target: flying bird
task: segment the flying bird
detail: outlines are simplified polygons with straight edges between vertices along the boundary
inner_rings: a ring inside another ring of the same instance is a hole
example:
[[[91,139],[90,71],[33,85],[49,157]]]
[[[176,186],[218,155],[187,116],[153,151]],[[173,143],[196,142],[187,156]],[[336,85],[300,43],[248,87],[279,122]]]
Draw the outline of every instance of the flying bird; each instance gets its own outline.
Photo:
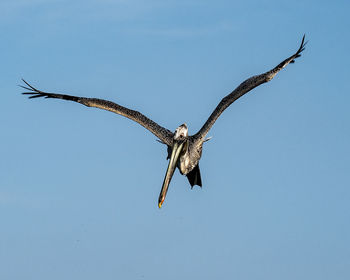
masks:
[[[88,107],[94,107],[110,111],[117,114],[124,116],[138,123],[147,129],[157,137],[159,141],[167,146],[168,156],[169,162],[158,200],[158,207],[161,208],[166,196],[170,182],[177,166],[182,175],[186,175],[191,186],[191,188],[195,185],[202,186],[199,163],[202,153],[203,143],[209,139],[206,136],[213,125],[226,108],[239,98],[256,87],[273,79],[277,73],[290,63],[294,63],[296,58],[300,57],[301,53],[304,49],[306,44],[304,34],[300,46],[296,52],[272,69],[262,74],[250,77],[239,85],[239,86],[221,100],[207,120],[197,133],[193,135],[188,135],[188,128],[186,124],[181,125],[173,132],[161,126],[141,113],[110,101],[94,98],[81,97],[64,94],[44,92],[34,87],[26,81],[22,79],[25,84],[20,86],[29,92],[22,92],[30,98],[36,98],[40,97],[62,99],[76,102],[84,105]]]

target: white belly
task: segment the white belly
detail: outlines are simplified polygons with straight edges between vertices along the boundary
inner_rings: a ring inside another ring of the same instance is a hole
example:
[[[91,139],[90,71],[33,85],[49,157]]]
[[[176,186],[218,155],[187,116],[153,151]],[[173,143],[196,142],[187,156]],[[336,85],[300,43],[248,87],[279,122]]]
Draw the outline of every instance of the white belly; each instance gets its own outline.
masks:
[[[190,164],[190,159],[188,155],[183,155],[185,156],[181,156],[178,162],[178,167],[180,171],[181,174],[185,175],[193,169],[191,162]]]

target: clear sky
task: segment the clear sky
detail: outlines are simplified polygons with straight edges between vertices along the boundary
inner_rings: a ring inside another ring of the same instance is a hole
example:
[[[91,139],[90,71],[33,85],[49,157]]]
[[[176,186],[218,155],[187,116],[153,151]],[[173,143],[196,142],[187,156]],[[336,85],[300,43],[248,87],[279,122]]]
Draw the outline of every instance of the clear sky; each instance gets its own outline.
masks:
[[[85,279],[266,279],[270,280],[319,279],[350,279],[350,156],[349,15],[350,1],[261,1],[83,0],[2,0],[0,4],[1,56],[0,165],[0,279]],[[157,142],[155,136],[132,121],[112,113],[60,100],[26,99],[18,85],[22,76],[42,90],[108,99],[141,112],[172,131],[183,122],[188,123],[190,134],[198,130],[221,99],[245,79],[268,70],[296,51],[305,32],[309,42],[301,58],[278,74],[274,80],[255,89],[233,104],[222,115],[209,133],[214,138],[204,145],[201,167],[203,188],[190,189],[187,179],[176,170],[163,209],[158,209],[157,200],[167,165],[165,147]]]

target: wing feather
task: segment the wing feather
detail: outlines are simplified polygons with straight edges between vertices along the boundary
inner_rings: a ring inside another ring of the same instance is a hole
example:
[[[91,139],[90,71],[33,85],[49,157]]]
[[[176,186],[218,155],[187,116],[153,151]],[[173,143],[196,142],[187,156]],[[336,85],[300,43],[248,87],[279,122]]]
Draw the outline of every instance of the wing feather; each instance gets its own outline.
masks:
[[[200,143],[204,141],[205,137],[211,128],[218,118],[226,108],[230,106],[236,100],[256,87],[273,79],[274,76],[281,70],[290,63],[294,63],[296,58],[300,57],[302,52],[305,48],[306,43],[305,40],[305,34],[298,50],[294,54],[283,61],[271,70],[265,73],[251,77],[243,82],[234,90],[228,95],[222,99],[200,130],[194,135],[193,134],[194,139]]]
[[[124,107],[113,102],[101,99],[93,98],[80,97],[64,94],[52,93],[44,92],[35,88],[26,81],[22,79],[26,86],[21,85],[22,89],[23,88],[29,91],[27,92],[23,92],[24,95],[30,95],[29,98],[40,98],[38,97],[53,98],[67,100],[76,102],[84,105],[88,107],[93,107],[98,108],[109,111],[121,115],[130,119],[138,123],[147,129],[151,132],[157,137],[165,144],[169,146],[172,144],[173,133],[167,129],[159,125],[155,122],[148,118],[140,112]]]

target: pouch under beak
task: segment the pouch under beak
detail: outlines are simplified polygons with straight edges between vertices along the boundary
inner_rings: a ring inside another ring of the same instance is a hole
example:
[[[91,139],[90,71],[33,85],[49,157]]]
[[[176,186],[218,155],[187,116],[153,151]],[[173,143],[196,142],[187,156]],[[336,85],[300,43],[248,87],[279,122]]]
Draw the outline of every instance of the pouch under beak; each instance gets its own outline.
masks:
[[[158,206],[160,209],[165,199],[170,182],[175,170],[177,162],[182,150],[184,143],[175,142],[172,151],[165,177],[163,183],[158,202]]]

